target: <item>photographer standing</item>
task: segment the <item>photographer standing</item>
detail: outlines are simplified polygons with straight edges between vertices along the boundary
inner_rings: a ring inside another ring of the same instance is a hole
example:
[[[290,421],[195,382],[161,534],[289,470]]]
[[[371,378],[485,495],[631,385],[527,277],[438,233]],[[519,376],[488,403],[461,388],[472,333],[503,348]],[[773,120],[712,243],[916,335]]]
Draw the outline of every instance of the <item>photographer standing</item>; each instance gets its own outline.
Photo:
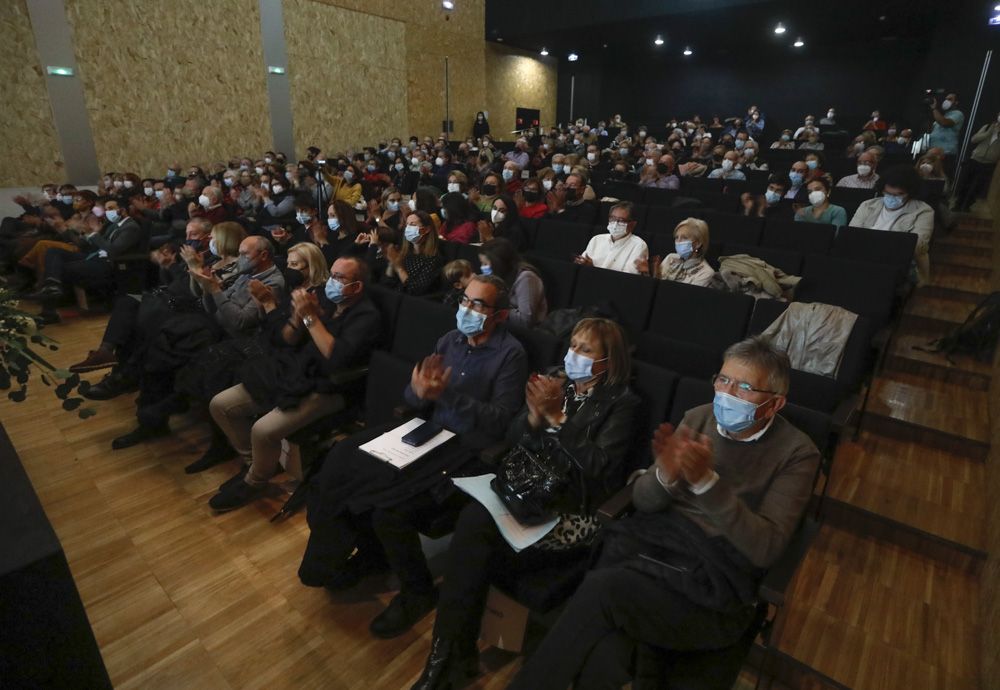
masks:
[[[960,212],[968,212],[976,199],[988,190],[994,169],[1000,159],[1000,113],[994,121],[983,126],[970,140],[975,146],[969,159],[965,161],[963,173],[957,189],[954,210]]]
[[[936,97],[932,98],[930,104],[932,118],[934,120],[930,134],[929,143],[929,148],[938,147],[944,151],[950,163],[959,150],[959,136],[964,120],[964,114],[957,109],[958,101],[956,93],[949,93],[939,105]]]

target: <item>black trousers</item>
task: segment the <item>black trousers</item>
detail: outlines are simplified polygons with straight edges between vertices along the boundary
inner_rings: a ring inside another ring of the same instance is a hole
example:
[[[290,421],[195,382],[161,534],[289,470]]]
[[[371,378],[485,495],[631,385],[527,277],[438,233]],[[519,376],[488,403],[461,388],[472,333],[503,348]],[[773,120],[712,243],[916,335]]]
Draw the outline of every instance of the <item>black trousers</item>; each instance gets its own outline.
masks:
[[[129,295],[122,295],[116,299],[109,317],[103,338],[103,342],[114,346],[120,358],[125,359],[133,350],[138,337],[137,326],[140,305],[140,301]]]
[[[956,209],[967,210],[980,197],[986,196],[996,164],[986,164],[970,159],[965,162],[961,179],[959,183],[956,195]]]
[[[80,285],[86,287],[95,287],[109,285],[113,279],[113,268],[110,262],[102,258],[86,259],[84,252],[72,252],[62,249],[54,248],[48,250],[45,255],[45,278],[57,280],[66,285]]]
[[[637,641],[676,651],[716,649],[734,644],[746,630],[753,618],[754,608],[750,607],[728,614],[707,609],[691,602],[653,577],[620,566],[591,571],[539,647],[508,687],[517,690],[565,689],[572,684],[576,690],[619,689],[630,680],[634,646]]]
[[[448,551],[443,582],[434,629],[435,637],[473,642],[477,639],[491,580],[491,573],[502,571],[506,573],[524,573],[558,564],[566,560],[567,552],[528,548],[519,553],[514,551],[503,537],[490,513],[478,502],[470,501],[460,513]]]

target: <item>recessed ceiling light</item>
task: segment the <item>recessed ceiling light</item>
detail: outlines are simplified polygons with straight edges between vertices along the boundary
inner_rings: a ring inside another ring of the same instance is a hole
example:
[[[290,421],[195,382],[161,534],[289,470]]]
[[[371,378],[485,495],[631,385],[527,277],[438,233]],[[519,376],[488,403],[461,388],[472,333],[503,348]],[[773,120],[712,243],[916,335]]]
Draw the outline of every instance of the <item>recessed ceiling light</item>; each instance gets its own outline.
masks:
[[[661,36],[658,35],[654,41],[655,45],[659,46],[663,45],[664,41]]]
[[[785,33],[786,29],[783,24],[779,22],[775,28],[774,29],[774,33],[779,35]]]
[[[445,10],[450,11],[454,9],[455,5],[454,0],[442,0],[442,6]]]
[[[543,47],[540,52],[540,55],[544,56],[548,56],[550,54],[549,53],[545,47]]]
[[[799,38],[793,43],[794,47],[799,48],[804,46],[804,41],[800,38]]]
[[[572,61],[576,61],[580,58],[579,57],[576,53],[571,52],[567,57],[568,60],[572,62]]]
[[[688,47],[686,47],[683,52],[684,56],[689,56],[693,54],[693,51]]]
[[[496,39],[497,42],[503,42],[504,39],[503,38],[498,36]]]

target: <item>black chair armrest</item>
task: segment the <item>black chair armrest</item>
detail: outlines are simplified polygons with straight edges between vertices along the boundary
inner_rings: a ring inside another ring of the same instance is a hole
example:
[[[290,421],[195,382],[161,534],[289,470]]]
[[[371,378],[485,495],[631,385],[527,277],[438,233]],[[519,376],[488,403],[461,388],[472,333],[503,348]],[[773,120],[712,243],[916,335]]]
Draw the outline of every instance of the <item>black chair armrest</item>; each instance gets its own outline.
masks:
[[[406,421],[418,415],[418,410],[406,404],[403,404],[393,408],[393,418],[400,421]]]
[[[783,606],[788,586],[818,533],[821,525],[816,520],[806,517],[794,534],[784,552],[775,564],[768,570],[759,587],[758,594],[761,600],[778,607]]]
[[[617,492],[603,503],[598,509],[597,516],[601,523],[608,523],[621,518],[631,512],[632,506],[632,486],[630,484],[623,487]]]
[[[483,449],[479,455],[480,459],[486,464],[495,467],[499,462],[509,451],[510,447],[506,442],[501,441]]]
[[[844,429],[848,426],[853,415],[858,408],[860,397],[857,393],[846,396],[837,406],[831,414],[831,424],[834,434],[838,436],[843,433]]]
[[[340,386],[359,381],[367,376],[369,369],[367,365],[362,366],[347,368],[339,370],[330,374],[329,379],[333,384]]]

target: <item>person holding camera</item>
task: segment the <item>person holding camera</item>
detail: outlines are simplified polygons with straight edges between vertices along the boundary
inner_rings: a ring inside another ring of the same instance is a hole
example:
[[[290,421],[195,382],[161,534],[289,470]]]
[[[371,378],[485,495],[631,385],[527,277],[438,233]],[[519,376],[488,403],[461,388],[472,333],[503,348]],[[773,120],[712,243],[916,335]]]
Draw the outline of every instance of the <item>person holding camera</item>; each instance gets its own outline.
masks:
[[[940,104],[935,96],[930,99],[931,116],[934,120],[930,134],[929,147],[940,147],[948,157],[954,156],[958,153],[960,132],[964,122],[964,114],[957,108],[958,100],[956,93],[952,92],[947,94]]]

